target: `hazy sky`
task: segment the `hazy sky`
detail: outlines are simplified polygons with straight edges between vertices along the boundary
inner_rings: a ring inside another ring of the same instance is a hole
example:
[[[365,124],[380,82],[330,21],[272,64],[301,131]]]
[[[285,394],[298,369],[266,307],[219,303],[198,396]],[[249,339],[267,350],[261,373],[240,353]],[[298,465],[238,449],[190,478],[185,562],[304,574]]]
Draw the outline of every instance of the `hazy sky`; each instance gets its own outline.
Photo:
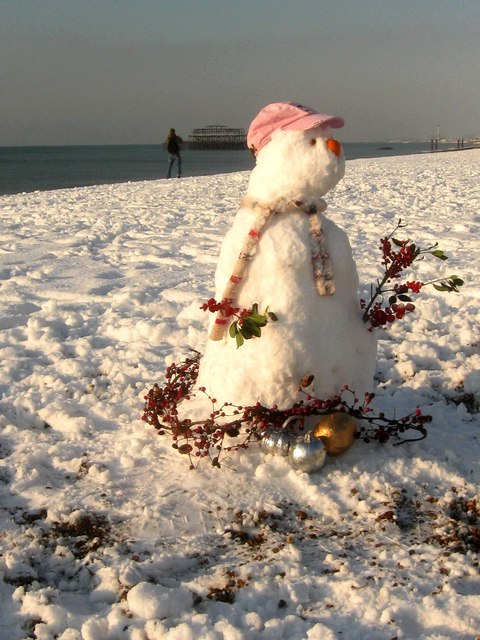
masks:
[[[339,139],[346,141],[431,138],[439,125],[441,136],[480,136],[480,0],[0,0],[0,145],[161,143],[172,126],[185,138],[193,128],[213,124],[247,128],[259,109],[270,102],[293,100],[345,118],[347,124]]]

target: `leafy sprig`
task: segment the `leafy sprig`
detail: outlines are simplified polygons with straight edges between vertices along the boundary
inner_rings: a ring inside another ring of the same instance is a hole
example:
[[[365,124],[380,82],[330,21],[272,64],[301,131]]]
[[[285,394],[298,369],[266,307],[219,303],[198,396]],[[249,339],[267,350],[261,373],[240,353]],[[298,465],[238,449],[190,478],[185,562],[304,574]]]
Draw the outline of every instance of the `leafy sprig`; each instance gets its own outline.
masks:
[[[271,312],[267,307],[263,313],[259,313],[259,307],[258,303],[254,303],[251,308],[242,310],[238,307],[232,307],[230,301],[225,300],[218,302],[213,298],[211,298],[199,308],[214,313],[221,311],[224,318],[231,319],[231,323],[229,329],[229,335],[236,340],[237,348],[241,347],[245,341],[257,337],[261,337],[261,329],[266,326],[268,322],[276,322],[278,319],[275,313]]]
[[[454,292],[458,293],[460,288],[464,283],[463,279],[462,279],[456,275],[451,275],[448,279],[440,282],[440,285],[433,282],[426,284],[433,284],[434,288],[439,291],[444,292]]]
[[[260,314],[258,310],[258,304],[254,303],[249,311],[244,310],[231,324],[229,330],[229,335],[236,340],[237,348],[243,345],[245,340],[251,339],[254,337],[261,337],[261,328],[265,327],[270,320],[274,322],[278,320],[277,316],[271,312],[267,308],[263,314]]]

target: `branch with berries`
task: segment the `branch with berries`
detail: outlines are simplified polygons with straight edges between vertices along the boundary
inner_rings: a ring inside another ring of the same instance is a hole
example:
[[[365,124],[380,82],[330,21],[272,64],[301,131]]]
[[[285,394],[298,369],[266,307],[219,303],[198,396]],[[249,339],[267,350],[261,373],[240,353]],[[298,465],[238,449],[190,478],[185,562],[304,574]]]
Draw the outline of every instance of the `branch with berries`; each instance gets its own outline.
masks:
[[[338,395],[325,400],[317,398],[307,391],[313,380],[313,376],[305,376],[298,389],[302,398],[288,409],[282,410],[275,406],[269,408],[257,403],[251,406],[238,406],[227,402],[220,404],[206,392],[205,387],[195,388],[201,354],[195,351],[191,357],[182,362],[172,364],[167,368],[164,386],[155,384],[145,396],[143,420],[157,431],[158,435],[169,437],[172,442],[172,447],[189,460],[192,470],[206,457],[214,467],[220,467],[236,450],[243,449],[267,436],[273,430],[283,429],[291,433],[303,431],[306,417],[327,415],[337,412],[343,412],[353,417],[362,424],[357,430],[356,437],[367,442],[385,443],[391,439],[395,440],[395,444],[424,439],[427,435],[425,425],[431,422],[431,417],[423,414],[418,407],[411,413],[400,418],[389,418],[383,413],[375,414],[370,407],[374,394],[366,394],[360,402],[354,391],[345,386]],[[207,417],[197,420],[179,417],[179,404],[188,401],[199,394],[205,396],[211,406]],[[404,434],[410,430],[418,433],[415,438],[405,438]],[[288,422],[292,416],[297,419]]]
[[[376,327],[383,326],[402,318],[415,310],[415,306],[412,302],[412,294],[419,294],[422,288],[431,285],[438,291],[458,293],[464,282],[459,276],[454,275],[426,282],[416,281],[409,281],[392,284],[393,280],[399,279],[404,271],[409,268],[417,260],[423,260],[426,255],[431,255],[443,261],[448,259],[444,252],[438,248],[438,243],[423,249],[419,247],[408,239],[400,240],[394,237],[397,230],[405,227],[403,226],[400,218],[396,227],[390,235],[381,239],[380,249],[382,253],[383,277],[377,281],[376,287],[371,286],[371,296],[369,301],[360,300],[360,305],[363,311],[363,320],[370,323],[370,330]],[[384,299],[388,294],[388,305],[384,305]]]

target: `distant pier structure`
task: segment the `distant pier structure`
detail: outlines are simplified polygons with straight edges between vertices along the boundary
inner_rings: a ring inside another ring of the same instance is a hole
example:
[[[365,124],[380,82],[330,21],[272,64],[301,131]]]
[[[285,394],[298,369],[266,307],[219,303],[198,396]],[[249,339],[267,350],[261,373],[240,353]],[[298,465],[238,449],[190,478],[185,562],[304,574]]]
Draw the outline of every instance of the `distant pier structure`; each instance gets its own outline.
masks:
[[[236,128],[231,128],[221,125],[210,125],[203,128],[197,128],[192,131],[189,136],[187,142],[189,149],[201,150],[214,149],[228,149],[241,150],[247,148],[246,141],[246,134],[244,129]]]
[[[447,145],[445,144],[456,145],[451,147],[448,149],[442,149],[447,151],[451,150],[455,150],[472,149],[472,144],[476,145],[475,139],[470,141],[463,138],[445,138],[439,139],[438,137],[430,140],[430,147],[431,151],[439,151],[439,145]]]
[[[465,145],[465,140],[462,138],[450,138],[440,139],[437,137],[430,140],[430,147],[432,151],[438,150],[439,144],[456,144],[456,149],[463,149]]]

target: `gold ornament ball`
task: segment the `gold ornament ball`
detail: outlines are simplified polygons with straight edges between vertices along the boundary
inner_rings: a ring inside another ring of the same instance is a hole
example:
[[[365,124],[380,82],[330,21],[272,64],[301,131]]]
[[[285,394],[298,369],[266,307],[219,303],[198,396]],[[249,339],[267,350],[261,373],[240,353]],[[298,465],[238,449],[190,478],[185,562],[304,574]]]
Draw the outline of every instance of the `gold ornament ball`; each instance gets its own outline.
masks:
[[[337,412],[332,414],[324,416],[312,431],[313,435],[323,441],[327,453],[332,456],[340,455],[349,449],[353,443],[355,436],[356,427],[354,418],[347,414],[341,412]]]

